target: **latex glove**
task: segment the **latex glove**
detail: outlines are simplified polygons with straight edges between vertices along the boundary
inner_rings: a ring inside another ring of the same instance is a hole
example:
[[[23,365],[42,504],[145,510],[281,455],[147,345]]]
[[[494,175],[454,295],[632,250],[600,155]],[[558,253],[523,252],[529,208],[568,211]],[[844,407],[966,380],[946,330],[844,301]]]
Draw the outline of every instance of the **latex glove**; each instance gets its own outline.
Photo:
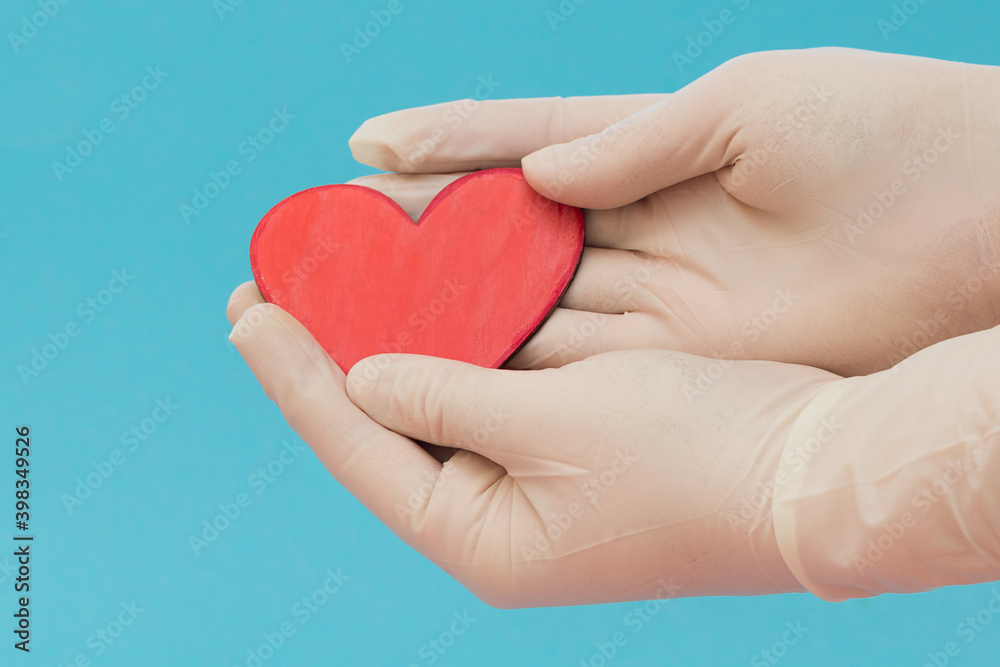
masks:
[[[529,182],[540,192],[561,202],[586,208],[587,247],[577,276],[555,314],[509,365],[518,369],[556,366],[600,352],[628,348],[666,348],[708,357],[764,359],[808,364],[849,376],[881,370],[933,342],[1000,324],[1000,72],[997,68],[845,49],[756,53],[732,60],[672,95],[465,101],[389,113],[366,121],[349,141],[355,157],[367,165],[396,172],[448,172],[521,164]],[[386,191],[415,216],[453,176],[371,176],[356,182]]]
[[[808,366],[742,360],[712,374],[713,361],[670,351],[621,351],[599,355],[559,368],[531,372],[484,369],[453,361],[410,355],[384,355],[361,361],[345,376],[310,334],[278,306],[263,303],[252,282],[234,291],[227,314],[235,325],[231,338],[268,395],[331,473],[390,529],[489,604],[504,607],[577,604],[685,596],[777,593],[810,589],[823,596],[868,595],[881,590],[909,590],[998,578],[1000,511],[996,501],[997,448],[997,375],[989,366],[1000,361],[999,331],[993,330],[933,347],[895,371],[849,381]],[[937,473],[952,455],[975,465],[897,549],[868,571],[879,576],[852,578],[842,565],[846,545],[863,554],[863,540],[916,493],[916,486]],[[459,450],[443,463],[424,451],[415,439]],[[685,391],[705,372],[715,377],[710,389],[693,398]],[[810,440],[815,436],[829,441],[817,456]],[[770,499],[777,493],[780,511],[772,520]],[[907,422],[909,414],[924,414],[922,422]],[[899,393],[877,403],[890,388]]]
[[[834,601],[880,594],[918,592],[949,585],[1000,580],[1000,331],[999,327],[938,343],[919,352],[888,371],[830,383],[800,415],[789,437],[776,479],[787,479],[774,492],[773,511],[781,552],[800,583],[821,598]]]

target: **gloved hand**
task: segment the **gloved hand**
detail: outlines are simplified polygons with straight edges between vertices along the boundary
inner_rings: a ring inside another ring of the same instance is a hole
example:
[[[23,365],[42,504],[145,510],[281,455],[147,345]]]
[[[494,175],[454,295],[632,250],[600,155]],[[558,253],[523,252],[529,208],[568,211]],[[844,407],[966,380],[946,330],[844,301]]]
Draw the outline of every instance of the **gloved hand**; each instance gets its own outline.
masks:
[[[756,53],[732,60],[674,94],[456,102],[390,113],[366,121],[349,141],[356,160],[403,175],[365,177],[354,182],[383,190],[415,217],[457,171],[520,165],[532,186],[552,199],[586,209],[587,245],[580,268],[560,307],[508,366],[515,368],[558,366],[603,351],[631,348],[660,348],[725,359],[764,359],[808,364],[848,376],[882,370],[931,343],[1000,324],[1000,69],[989,67],[845,49]]]
[[[928,348],[892,371],[847,380],[808,366],[741,360],[712,371],[720,362],[672,351],[621,351],[598,355],[557,369],[522,371],[484,369],[452,361],[412,355],[385,355],[360,361],[346,377],[307,331],[279,307],[264,303],[252,282],[235,290],[228,309],[234,343],[270,398],[334,476],[393,531],[492,606],[509,607],[576,604],[701,595],[759,594],[809,590],[830,599],[1000,578],[1000,508],[994,483],[1000,470],[999,328]],[[918,492],[954,460],[965,467],[944,498],[895,540],[896,547],[855,577],[850,564]],[[443,465],[414,440],[459,449]],[[712,381],[697,395],[685,391],[706,376]]]

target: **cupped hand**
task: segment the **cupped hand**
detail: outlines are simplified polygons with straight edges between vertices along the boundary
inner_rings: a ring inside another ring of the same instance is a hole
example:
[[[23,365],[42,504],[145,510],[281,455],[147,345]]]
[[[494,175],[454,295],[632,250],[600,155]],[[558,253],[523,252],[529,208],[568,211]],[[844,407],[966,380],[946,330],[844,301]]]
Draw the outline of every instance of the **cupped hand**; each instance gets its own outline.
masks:
[[[452,361],[412,355],[383,355],[360,361],[346,377],[312,336],[284,310],[264,302],[252,281],[235,290],[227,314],[235,325],[231,338],[270,398],[334,476],[396,534],[490,604],[502,607],[545,606],[716,594],[761,594],[803,590],[780,556],[770,515],[770,501],[780,457],[794,420],[816,393],[838,377],[814,368],[768,362],[736,362],[713,380],[711,389],[693,397],[686,389],[697,383],[711,361],[671,351],[620,351],[599,355],[556,369],[525,371],[485,369]],[[420,441],[458,450],[443,463],[426,451]]]
[[[813,365],[845,376],[882,370],[934,342],[1000,324],[1000,82],[997,68],[845,49],[754,53],[732,60],[673,94],[457,102],[390,113],[367,121],[350,140],[355,157],[363,163],[400,174],[365,177],[355,182],[386,191],[415,217],[456,172],[520,164],[533,187],[550,198],[586,209],[587,245],[578,274],[553,316],[510,363],[514,369],[559,366],[601,352],[632,348],[671,349],[719,359],[764,359]]]

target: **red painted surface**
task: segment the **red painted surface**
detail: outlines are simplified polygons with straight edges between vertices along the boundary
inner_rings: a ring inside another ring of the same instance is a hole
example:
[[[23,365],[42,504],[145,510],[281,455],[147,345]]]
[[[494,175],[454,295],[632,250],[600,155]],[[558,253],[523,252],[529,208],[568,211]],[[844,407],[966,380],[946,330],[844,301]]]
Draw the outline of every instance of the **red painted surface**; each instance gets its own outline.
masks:
[[[471,174],[452,183],[434,199],[416,224],[388,197],[372,189],[350,185],[327,185],[299,192],[278,203],[261,220],[250,243],[250,260],[256,283],[265,299],[285,309],[306,327],[344,371],[364,357],[383,352],[417,353],[460,360],[487,367],[499,367],[517,351],[556,305],[576,270],[583,248],[584,226],[581,209],[554,203],[530,189],[519,169],[492,169]]]

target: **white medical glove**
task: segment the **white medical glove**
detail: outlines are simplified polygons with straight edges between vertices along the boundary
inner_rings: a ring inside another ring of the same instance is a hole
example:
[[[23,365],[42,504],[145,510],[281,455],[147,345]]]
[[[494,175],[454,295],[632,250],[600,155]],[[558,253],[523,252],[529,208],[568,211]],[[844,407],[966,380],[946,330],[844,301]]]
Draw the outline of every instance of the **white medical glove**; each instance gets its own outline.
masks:
[[[746,595],[812,590],[829,599],[889,590],[915,590],[1000,577],[997,539],[1000,510],[987,480],[996,480],[997,413],[973,410],[999,401],[994,372],[1000,356],[998,330],[956,339],[924,351],[896,371],[847,380],[808,366],[756,361],[719,362],[672,351],[621,351],[598,355],[560,368],[535,371],[494,370],[417,355],[382,355],[359,362],[346,377],[304,327],[275,305],[264,303],[252,282],[234,291],[227,314],[235,325],[231,338],[268,395],[329,471],[390,529],[489,604],[501,607],[564,605],[700,595]],[[963,454],[971,466],[936,510],[925,515],[920,529],[899,537],[899,546],[857,579],[845,571],[844,560],[863,552],[865,539],[951,458]],[[442,463],[417,441],[458,450]],[[772,517],[771,498],[777,498],[779,512]]]
[[[416,217],[432,197],[460,171],[520,164],[534,188],[557,201],[586,208],[587,244],[578,274],[554,314],[508,366],[515,368],[558,366],[599,352],[629,348],[664,348],[724,359],[763,359],[808,364],[848,376],[882,370],[931,343],[1000,324],[1000,72],[998,68],[854,50],[831,49],[754,53],[734,59],[673,94],[455,102],[389,113],[366,121],[349,141],[358,161],[403,175],[365,177],[354,182],[385,191]]]

